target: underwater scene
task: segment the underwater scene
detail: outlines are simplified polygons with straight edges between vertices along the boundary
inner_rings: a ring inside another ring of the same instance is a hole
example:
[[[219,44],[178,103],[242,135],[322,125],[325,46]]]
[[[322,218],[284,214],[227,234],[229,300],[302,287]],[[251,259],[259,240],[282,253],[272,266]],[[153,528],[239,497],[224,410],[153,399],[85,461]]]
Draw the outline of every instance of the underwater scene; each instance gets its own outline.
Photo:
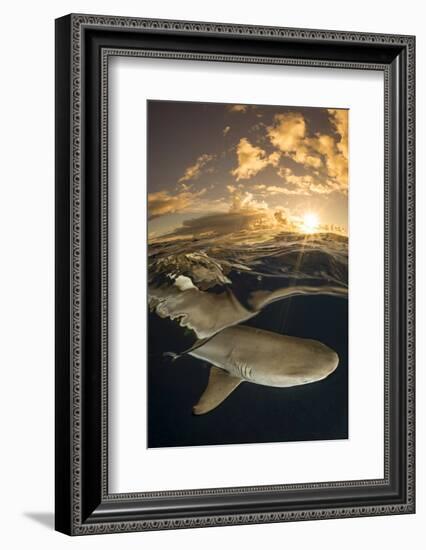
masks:
[[[348,437],[348,113],[343,109],[157,101],[148,101],[148,346],[147,359],[148,447],[163,447],[344,439]]]

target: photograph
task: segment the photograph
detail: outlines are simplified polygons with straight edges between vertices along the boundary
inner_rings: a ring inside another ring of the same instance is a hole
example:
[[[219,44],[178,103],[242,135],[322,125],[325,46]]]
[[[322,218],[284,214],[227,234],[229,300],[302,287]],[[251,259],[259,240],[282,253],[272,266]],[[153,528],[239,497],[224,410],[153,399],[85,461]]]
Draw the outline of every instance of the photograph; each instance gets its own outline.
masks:
[[[348,278],[349,225],[348,137],[350,112],[347,108],[173,101],[147,99],[147,201],[148,235],[147,253],[148,309],[147,383],[147,448],[348,439],[348,308],[350,293]]]

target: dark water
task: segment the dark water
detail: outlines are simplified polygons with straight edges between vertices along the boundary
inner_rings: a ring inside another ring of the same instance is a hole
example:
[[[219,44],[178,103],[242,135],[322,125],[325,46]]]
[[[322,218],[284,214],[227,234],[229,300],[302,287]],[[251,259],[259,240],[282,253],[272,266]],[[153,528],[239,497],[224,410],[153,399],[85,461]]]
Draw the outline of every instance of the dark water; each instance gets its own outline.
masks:
[[[217,408],[202,416],[194,416],[191,409],[198,401],[207,384],[210,366],[196,358],[186,355],[173,362],[163,356],[163,352],[168,350],[178,352],[187,349],[194,341],[194,333],[188,330],[184,332],[178,324],[168,319],[162,319],[154,313],[149,313],[148,402],[148,447],[156,447],[320,440],[345,439],[348,435],[348,299],[331,296],[299,296],[271,304],[244,324],[287,335],[317,339],[336,351],[340,358],[339,367],[328,377],[322,381],[291,388],[274,388],[244,382]]]

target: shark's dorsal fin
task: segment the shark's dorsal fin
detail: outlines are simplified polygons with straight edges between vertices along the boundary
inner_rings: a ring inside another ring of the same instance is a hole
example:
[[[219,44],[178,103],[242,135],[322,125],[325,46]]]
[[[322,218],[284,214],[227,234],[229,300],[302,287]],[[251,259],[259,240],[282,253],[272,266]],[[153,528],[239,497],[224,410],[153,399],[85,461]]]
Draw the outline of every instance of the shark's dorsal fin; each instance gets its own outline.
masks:
[[[212,410],[222,403],[242,381],[240,378],[233,377],[225,371],[217,367],[213,366],[210,371],[208,384],[198,403],[193,408],[193,413],[196,415],[202,415]]]

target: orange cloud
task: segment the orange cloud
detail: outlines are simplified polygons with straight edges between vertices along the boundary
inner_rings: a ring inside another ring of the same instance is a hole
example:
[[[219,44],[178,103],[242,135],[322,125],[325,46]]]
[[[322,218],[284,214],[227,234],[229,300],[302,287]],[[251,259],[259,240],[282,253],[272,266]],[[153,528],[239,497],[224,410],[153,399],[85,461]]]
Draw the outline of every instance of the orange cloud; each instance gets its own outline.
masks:
[[[279,152],[274,152],[268,156],[264,150],[259,147],[252,145],[247,138],[241,138],[237,146],[237,151],[238,167],[230,172],[235,176],[237,181],[243,179],[248,179],[252,177],[269,165],[277,166],[280,156]]]
[[[201,174],[204,167],[215,158],[214,155],[204,154],[200,155],[194,164],[186,168],[184,175],[177,181],[180,183],[191,180],[198,179]]]
[[[197,192],[184,191],[171,196],[166,190],[148,194],[148,221],[163,215],[176,213],[192,209],[198,198],[202,196],[207,190],[203,189]]]
[[[230,112],[239,113],[244,113],[248,110],[249,106],[247,105],[237,104],[236,104],[229,106],[228,109]]]
[[[274,121],[274,126],[267,128],[267,134],[272,144],[285,154],[291,157],[295,162],[309,166],[313,168],[319,168],[322,163],[321,159],[317,154],[317,152],[310,147],[309,140],[307,136],[307,126],[304,117],[298,113],[276,114]]]
[[[328,166],[330,175],[347,187],[348,181],[348,111],[343,109],[335,110],[328,110],[330,120],[336,132],[340,136],[340,140],[336,144],[337,154],[328,156]]]
[[[252,193],[246,191],[245,193],[235,192],[232,193],[232,202],[230,208],[230,212],[239,212],[246,211],[257,212],[266,210],[269,207],[265,201],[259,201],[255,199]]]
[[[277,195],[281,194],[286,195],[304,195],[308,194],[306,191],[300,188],[293,188],[293,189],[282,186],[268,186],[267,189],[267,193],[271,195]]]
[[[309,135],[306,121],[301,113],[290,113],[275,115],[273,126],[268,127],[267,134],[272,144],[281,152],[299,164],[303,165],[305,169],[312,169],[323,172],[323,176],[334,180],[333,190],[338,190],[342,192],[347,192],[348,178],[348,110],[329,109],[328,113],[330,122],[336,135],[322,134]],[[316,184],[315,188],[323,190],[327,188],[327,184]]]
[[[317,178],[311,175],[296,176],[290,168],[280,168],[278,174],[289,187],[269,187],[267,188],[277,194],[279,193],[293,195],[329,194],[340,189],[334,180]]]
[[[306,136],[306,123],[304,117],[298,113],[287,113],[274,116],[274,126],[268,127],[268,136],[272,144],[285,153],[294,153],[302,147],[303,149],[303,141]]]

